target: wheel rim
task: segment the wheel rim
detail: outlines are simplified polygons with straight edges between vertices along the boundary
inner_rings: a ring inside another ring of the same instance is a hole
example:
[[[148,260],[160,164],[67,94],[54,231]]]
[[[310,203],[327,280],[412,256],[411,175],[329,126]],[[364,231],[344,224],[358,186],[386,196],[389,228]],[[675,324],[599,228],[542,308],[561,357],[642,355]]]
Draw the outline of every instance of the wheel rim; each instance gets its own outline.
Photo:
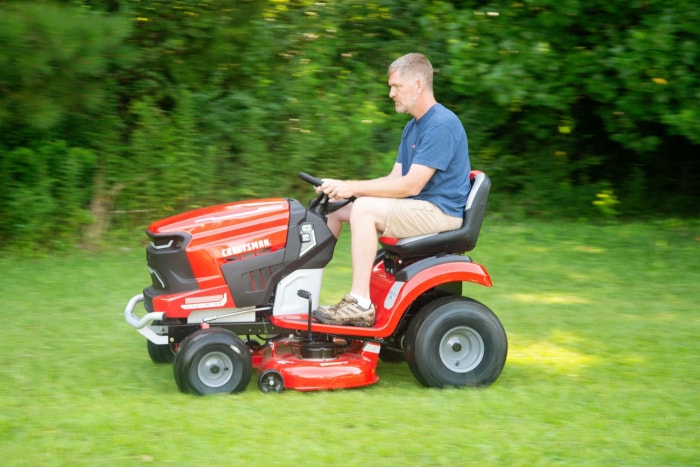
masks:
[[[232,378],[233,372],[233,362],[225,353],[217,351],[206,354],[200,361],[197,369],[199,379],[207,386],[216,388],[223,386]]]
[[[443,336],[440,342],[439,349],[440,358],[445,367],[456,373],[465,373],[471,371],[477,367],[482,360],[484,355],[485,347],[483,340],[480,334],[471,327],[464,326],[460,326],[451,329]]]
[[[284,388],[284,381],[282,377],[278,372],[274,371],[270,371],[263,374],[260,379],[259,386],[262,392],[267,393],[273,391],[277,392],[281,392]]]

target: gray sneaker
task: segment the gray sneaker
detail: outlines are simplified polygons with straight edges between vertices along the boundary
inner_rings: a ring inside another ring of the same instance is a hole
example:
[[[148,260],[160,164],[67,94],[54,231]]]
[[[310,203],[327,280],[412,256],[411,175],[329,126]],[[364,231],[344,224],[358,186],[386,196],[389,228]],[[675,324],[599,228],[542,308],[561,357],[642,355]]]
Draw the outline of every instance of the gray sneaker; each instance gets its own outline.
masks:
[[[314,318],[324,324],[343,325],[352,325],[366,327],[372,327],[375,321],[375,309],[373,305],[366,309],[360,306],[355,298],[348,294],[340,302],[335,305],[329,306],[322,306],[312,312]]]

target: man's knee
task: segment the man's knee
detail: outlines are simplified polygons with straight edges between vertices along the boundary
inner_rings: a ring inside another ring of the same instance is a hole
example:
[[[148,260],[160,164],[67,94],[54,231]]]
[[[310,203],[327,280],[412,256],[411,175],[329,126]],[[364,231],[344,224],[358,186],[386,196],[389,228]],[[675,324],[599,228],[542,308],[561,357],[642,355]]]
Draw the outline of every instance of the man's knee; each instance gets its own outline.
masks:
[[[357,222],[372,222],[377,230],[383,230],[387,215],[386,198],[368,197],[360,197],[355,200],[353,204],[352,213],[350,223]]]
[[[383,215],[386,210],[385,207],[384,198],[370,197],[360,197],[355,200],[353,204],[354,204],[352,211],[353,216],[370,216],[374,217]]]

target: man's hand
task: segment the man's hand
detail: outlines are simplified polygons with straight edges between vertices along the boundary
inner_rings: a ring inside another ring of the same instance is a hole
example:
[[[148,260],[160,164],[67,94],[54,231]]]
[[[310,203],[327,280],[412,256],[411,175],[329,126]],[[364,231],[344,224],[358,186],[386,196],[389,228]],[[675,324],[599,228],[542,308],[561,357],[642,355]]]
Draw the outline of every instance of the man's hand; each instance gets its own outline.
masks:
[[[354,191],[352,189],[351,182],[347,181],[332,179],[323,179],[324,183],[319,188],[319,190],[327,195],[331,201],[337,201],[349,198],[355,195]]]

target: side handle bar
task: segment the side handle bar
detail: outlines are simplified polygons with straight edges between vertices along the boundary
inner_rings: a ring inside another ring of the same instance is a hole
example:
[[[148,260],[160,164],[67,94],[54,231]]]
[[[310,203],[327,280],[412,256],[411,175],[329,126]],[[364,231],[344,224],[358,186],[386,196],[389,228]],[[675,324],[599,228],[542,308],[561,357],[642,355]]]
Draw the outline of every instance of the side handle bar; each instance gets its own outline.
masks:
[[[139,294],[132,297],[127,304],[124,311],[124,315],[126,322],[134,328],[151,342],[158,345],[168,345],[168,336],[156,334],[149,326],[153,321],[162,320],[164,316],[164,312],[152,312],[147,314],[140,318],[133,312],[137,304],[143,302],[144,298],[143,294]]]

